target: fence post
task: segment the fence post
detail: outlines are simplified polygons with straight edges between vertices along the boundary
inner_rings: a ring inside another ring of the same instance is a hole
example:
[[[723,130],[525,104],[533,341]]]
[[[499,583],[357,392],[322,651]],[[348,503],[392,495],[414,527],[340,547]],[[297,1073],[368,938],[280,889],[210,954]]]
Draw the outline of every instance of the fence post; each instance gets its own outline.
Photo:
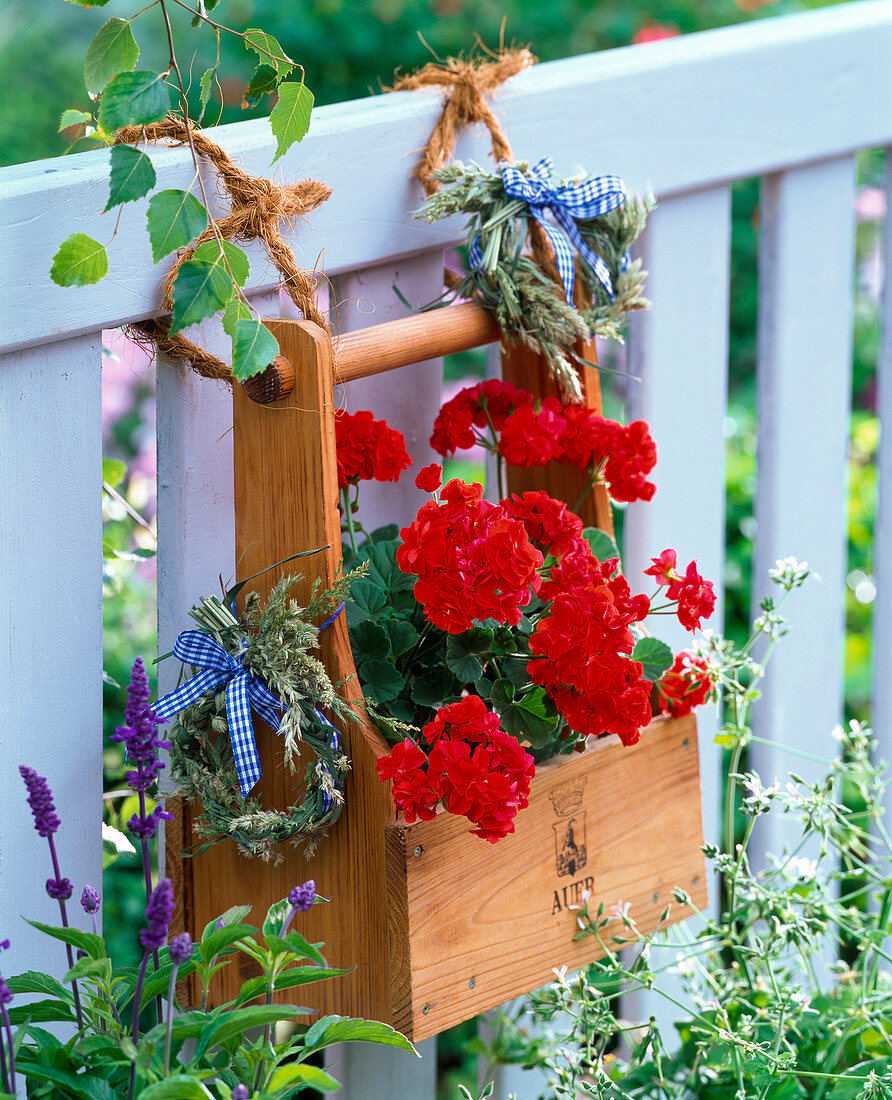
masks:
[[[59,924],[58,905],[46,895],[44,881],[52,873],[46,841],[35,833],[18,767],[26,764],[47,778],[62,825],[56,837],[63,876],[72,881],[71,921],[78,924],[78,899],[85,883],[101,887],[102,754],[101,483],[101,334],[96,333],[0,356],[0,515],[4,518],[0,547],[0,765],[0,939],[10,938],[11,954],[3,957],[5,973],[44,969],[61,977],[68,968],[61,944],[58,951],[23,918]]]

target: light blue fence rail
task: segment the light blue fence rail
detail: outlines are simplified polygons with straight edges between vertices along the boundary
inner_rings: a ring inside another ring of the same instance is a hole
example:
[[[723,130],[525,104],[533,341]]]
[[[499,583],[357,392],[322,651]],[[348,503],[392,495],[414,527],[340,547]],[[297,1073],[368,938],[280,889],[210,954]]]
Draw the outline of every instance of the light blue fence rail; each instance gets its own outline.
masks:
[[[760,717],[762,731],[788,744],[830,754],[829,730],[841,718],[848,416],[852,333],[855,152],[892,143],[892,4],[869,0],[810,13],[539,66],[511,81],[496,103],[518,157],[552,156],[560,173],[586,168],[620,174],[632,191],[651,186],[660,200],[642,244],[654,308],[630,327],[630,413],[648,418],[660,448],[660,491],[652,503],[628,512],[626,553],[629,574],[667,544],[717,578],[724,568],[724,475],[732,180],[761,176],[756,578],[780,555],[808,560],[821,576],[791,607],[792,634],[780,653]],[[100,330],[153,314],[161,272],[151,266],[138,210],[125,217],[112,253],[113,277],[87,290],[59,289],[47,277],[65,208],[65,230],[104,236],[97,223],[107,152],[0,170],[2,250],[10,274],[0,321],[0,930],[15,929],[18,966],[40,965],[40,946],[20,917],[42,913],[46,898],[29,870],[39,857],[36,838],[21,813],[16,766],[24,760],[52,776],[68,844],[68,873],[78,883],[100,877],[101,712]],[[461,224],[421,225],[410,217],[421,199],[410,169],[438,114],[438,97],[403,93],[319,109],[310,135],[274,169],[284,177],[320,177],[333,187],[332,199],[292,237],[297,254],[332,277],[343,330],[396,316],[395,280],[411,300],[428,301],[439,291],[443,250],[461,240]],[[185,623],[184,610],[234,564],[229,397],[224,391],[158,364],[159,633],[164,648]],[[875,544],[874,728],[887,755],[892,756],[892,439],[880,448],[880,502]],[[421,1062],[359,1050],[341,1058],[347,1100],[434,1096],[434,1039]],[[419,408],[434,409],[440,396],[437,364],[404,383],[398,372],[353,386],[350,398],[403,429],[418,454],[427,444]],[[267,174],[274,147],[265,123],[247,121],[211,133],[251,174]],[[701,745],[706,835],[718,832],[719,763],[707,717]],[[878,401],[883,424],[892,424],[892,294],[886,283]],[[152,153],[160,187],[189,187],[193,171],[186,151],[158,149]],[[267,314],[278,311],[271,270],[259,260],[248,286]],[[497,1087],[536,1097],[543,1082],[506,1073]],[[405,502],[387,486],[375,504],[392,518],[408,519]],[[483,134],[461,141],[460,158],[485,160]],[[756,761],[769,781],[787,765],[761,748]],[[211,347],[220,337],[208,324],[202,336]]]

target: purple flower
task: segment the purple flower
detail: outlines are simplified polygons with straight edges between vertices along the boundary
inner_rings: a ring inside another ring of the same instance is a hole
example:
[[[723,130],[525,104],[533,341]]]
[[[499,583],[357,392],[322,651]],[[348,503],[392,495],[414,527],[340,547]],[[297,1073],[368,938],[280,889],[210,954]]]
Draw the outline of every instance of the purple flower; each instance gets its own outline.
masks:
[[[162,820],[173,821],[173,815],[158,805],[151,814],[143,817],[136,813],[127,822],[128,829],[135,838],[142,840],[147,840],[154,837]],[[164,767],[163,763],[159,767]]]
[[[87,914],[92,915],[98,912],[101,902],[101,895],[95,888],[90,885],[86,885],[83,890],[80,901],[82,907]]]
[[[302,884],[294,887],[290,892],[288,896],[288,900],[290,904],[295,910],[304,912],[309,910],[313,904],[316,896],[315,880],[308,880]]]
[[[1,973],[0,974],[0,1006],[4,1006],[10,1003],[12,999],[12,995]],[[11,942],[7,939],[0,942],[0,950],[8,950]]]
[[[43,837],[49,837],[57,831],[61,823],[56,813],[51,792],[45,778],[38,775],[33,768],[22,765],[18,768],[28,791],[28,803],[32,811],[36,830]]]
[[[46,880],[46,891],[50,897],[60,901],[66,901],[71,897],[73,890],[72,884],[68,878],[51,878]]]
[[[232,1100],[248,1100],[249,1094],[247,1087],[244,1084],[240,1083],[232,1090],[231,1095]]]
[[[156,952],[166,941],[168,933],[168,926],[175,907],[175,903],[172,885],[168,878],[163,878],[158,882],[147,903],[145,914],[148,928],[139,931],[139,942],[146,952]]]
[[[155,733],[159,720],[149,704],[150,690],[144,663],[138,656],[134,662],[128,687],[128,699],[125,710],[125,725],[118,727],[110,739],[124,743],[127,759],[137,769],[126,772],[126,783],[136,791],[145,791],[153,785],[164,766],[157,758],[157,749],[170,747],[169,742],[158,738]]]
[[[192,955],[193,947],[190,934],[187,932],[183,932],[172,940],[169,949],[170,961],[177,965],[181,964],[189,959]]]

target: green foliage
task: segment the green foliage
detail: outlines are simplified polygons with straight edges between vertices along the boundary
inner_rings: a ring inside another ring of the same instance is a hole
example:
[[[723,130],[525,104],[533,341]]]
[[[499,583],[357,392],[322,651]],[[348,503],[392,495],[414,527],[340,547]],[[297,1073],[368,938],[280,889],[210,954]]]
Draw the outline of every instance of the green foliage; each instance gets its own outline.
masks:
[[[108,273],[108,261],[105,246],[83,233],[74,233],[63,242],[54,257],[51,269],[51,277],[59,286],[84,286],[97,283]]]
[[[170,253],[184,246],[204,231],[208,223],[208,213],[204,206],[188,191],[169,189],[155,193],[148,204],[147,223],[154,263]]]
[[[270,115],[270,122],[273,134],[277,140],[277,147],[273,163],[283,156],[293,144],[300,141],[308,132],[314,99],[313,95],[304,83],[284,83],[279,88],[278,100]]]
[[[105,207],[106,211],[119,204],[136,200],[144,196],[156,185],[156,175],[151,160],[146,154],[129,146],[119,145],[111,149],[111,168],[109,198]]]
[[[84,65],[84,75],[87,92],[94,97],[101,93],[112,78],[121,73],[130,72],[134,69],[139,56],[139,49],[131,29],[130,22],[117,18],[111,18],[98,32],[88,48]]]
[[[150,965],[144,986],[141,977],[150,956],[142,958],[142,969],[114,967],[101,937],[77,930],[29,922],[42,933],[87,952],[65,978],[76,979],[87,1023],[64,1044],[38,1023],[75,1021],[73,992],[51,976],[33,971],[7,979],[14,999],[8,1010],[14,1034],[17,1077],[28,1080],[28,1096],[44,1095],[41,1084],[56,1086],[51,1094],[95,1100],[113,1100],[128,1095],[138,1100],[230,1100],[235,1085],[246,1084],[255,1100],[287,1100],[307,1090],[338,1091],[338,1081],[308,1061],[335,1043],[362,1041],[416,1053],[411,1043],[384,1023],[326,1015],[312,1024],[296,1025],[284,1041],[274,1042],[272,1025],[314,1012],[296,1003],[270,1004],[275,992],[339,977],[347,971],[328,967],[319,948],[288,927],[295,913],[286,898],[269,909],[262,934],[243,922],[251,907],[235,907],[208,924],[187,962],[174,964],[166,947],[159,952],[157,972]],[[244,982],[235,1000],[208,1010],[208,987],[215,975],[235,962],[240,971],[249,963],[260,974]],[[176,980],[195,972],[201,991],[201,1008],[181,1012],[173,999]],[[156,998],[162,993],[172,999],[164,1018],[155,1017]],[[133,1032],[134,1000],[139,995],[143,1030]],[[34,993],[44,1000],[17,1005],[16,997]]]
[[[632,655],[633,659],[640,662],[643,667],[643,676],[653,682],[659,681],[665,671],[672,665],[673,657],[670,647],[665,643],[654,637],[646,637],[641,639],[636,643]]]
[[[813,783],[791,774],[787,783],[765,787],[756,775],[732,771],[731,784],[742,788],[741,812],[746,823],[742,841],[704,849],[724,885],[727,904],[718,918],[696,912],[701,928],[642,934],[629,907],[581,906],[577,939],[593,937],[608,954],[575,977],[556,970],[557,980],[512,1016],[504,1015],[489,1055],[492,1061],[538,1068],[548,1076],[548,1097],[571,1100],[583,1095],[606,1100],[855,1100],[878,1100],[892,1096],[892,984],[884,970],[892,924],[892,842],[881,825],[886,766],[872,763],[876,746],[866,729],[855,722],[836,732],[843,751]],[[739,744],[750,736],[747,708],[762,670],[752,662],[749,643],[740,652],[718,639],[713,651]],[[749,868],[749,850],[757,819],[773,812],[800,820],[802,832],[758,874]],[[616,1019],[613,997],[640,989],[666,997],[676,1011],[675,1036],[662,1032],[655,1016],[640,1024]],[[784,629],[774,603],[768,600],[752,634],[778,638]],[[774,576],[786,594],[803,582],[804,571],[786,561]],[[682,976],[687,1002],[663,987],[664,959]],[[840,932],[855,950],[837,962]],[[691,907],[686,891],[675,888],[673,906]],[[853,889],[852,868],[863,877]]]
[[[123,127],[144,125],[164,119],[170,108],[170,94],[163,75],[150,71],[120,72],[108,82],[100,100],[99,125],[106,134],[113,135]]]
[[[235,286],[231,277],[220,263],[207,264],[191,260],[183,263],[178,270],[172,289],[173,307],[170,326],[171,334],[211,316],[223,308],[235,292]]]
[[[278,342],[272,334],[258,319],[248,317],[237,320],[234,327],[232,373],[236,379],[245,379],[264,370],[279,353]]]

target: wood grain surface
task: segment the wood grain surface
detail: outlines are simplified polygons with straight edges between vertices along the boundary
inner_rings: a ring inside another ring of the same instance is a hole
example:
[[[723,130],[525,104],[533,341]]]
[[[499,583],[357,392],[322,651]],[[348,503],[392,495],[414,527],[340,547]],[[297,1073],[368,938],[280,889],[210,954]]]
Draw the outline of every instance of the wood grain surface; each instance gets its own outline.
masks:
[[[700,807],[699,769],[695,720],[691,717],[656,720],[644,731],[638,745],[627,749],[614,739],[604,739],[588,750],[538,767],[531,787],[530,806],[517,816],[515,833],[493,845],[469,833],[466,820],[441,812],[433,821],[388,826],[388,874],[391,903],[391,963],[394,968],[394,1026],[420,1040],[549,981],[554,967],[566,964],[571,972],[605,952],[593,936],[573,942],[582,890],[590,890],[592,913],[602,901],[608,915],[620,903],[629,903],[629,915],[644,934],[654,930],[667,906],[671,906],[668,924],[692,915],[690,909],[673,901],[674,887],[685,889],[699,909],[707,902]],[[601,936],[632,935],[615,918]]]
[[[652,929],[676,885],[688,890],[699,906],[705,899],[696,727],[692,719],[653,722],[633,750],[612,741],[538,768],[528,808],[517,817],[517,833],[493,845],[469,834],[467,820],[443,813],[428,823],[396,823],[388,785],[378,782],[374,762],[388,750],[377,730],[358,722],[344,732],[351,763],[343,815],[311,859],[290,850],[278,867],[241,857],[234,844],[222,843],[188,863],[184,910],[187,927],[194,935],[231,904],[251,902],[254,922],[297,883],[313,877],[321,894],[332,899],[301,917],[301,933],[323,943],[330,965],[355,968],[349,975],[313,986],[312,1002],[320,1011],[380,1019],[420,1040],[545,982],[557,965],[579,966],[602,950],[593,938],[574,944],[575,910],[584,888],[609,905],[631,901],[633,916],[645,932]],[[303,321],[267,321],[285,355],[295,364],[295,391],[274,405],[257,405],[234,387],[234,439],[237,575],[241,580],[298,551],[322,547],[322,552],[260,576],[249,585],[264,597],[286,569],[300,568],[305,575],[294,594],[303,601],[314,577],[330,583],[340,569],[331,346],[323,329]],[[254,717],[263,776],[257,789],[266,805],[284,807],[294,800],[297,782],[284,765],[277,737]],[[330,674],[354,702],[360,697],[344,616],[321,635],[322,655]],[[548,385],[540,364],[522,355],[507,366],[513,380],[535,391]],[[251,969],[232,967],[216,980],[212,1001],[232,998]],[[568,501],[578,489],[565,467],[552,470],[551,492]],[[599,408],[596,371],[585,371],[586,401]],[[514,487],[526,489],[539,471],[522,471]],[[182,815],[183,844],[192,842],[189,813]],[[600,520],[593,504],[587,522]],[[687,914],[674,906],[672,920]]]

